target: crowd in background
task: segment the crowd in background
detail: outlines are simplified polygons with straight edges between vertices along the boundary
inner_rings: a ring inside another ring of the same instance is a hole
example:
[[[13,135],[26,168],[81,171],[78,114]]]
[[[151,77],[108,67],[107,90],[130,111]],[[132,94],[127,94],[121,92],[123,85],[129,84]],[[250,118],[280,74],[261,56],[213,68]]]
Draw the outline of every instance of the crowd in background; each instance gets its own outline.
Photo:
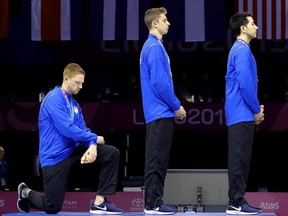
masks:
[[[87,77],[80,95],[79,100],[83,102],[139,102],[141,98],[139,74],[137,65],[126,66],[108,65],[106,66],[84,67],[87,72]],[[193,67],[189,66],[185,67],[175,67],[173,71],[173,75],[175,92],[182,102],[224,102],[224,97],[225,65],[223,64],[222,68],[211,70],[213,67],[209,70],[208,65],[203,70],[202,66]],[[37,101],[41,92],[46,93],[60,83],[57,82],[57,77],[53,78],[53,74],[47,81],[43,78],[43,82],[38,81],[32,73],[31,79],[26,81],[22,79],[16,81],[20,84],[12,85],[15,81],[6,79],[3,89],[0,93],[0,102]],[[288,102],[288,75],[286,71],[281,72],[277,67],[271,66],[267,71],[259,70],[259,98],[263,103]],[[43,73],[42,76],[49,73],[50,70],[54,72],[58,70],[58,66],[54,66],[41,69]],[[36,69],[35,74],[40,69]],[[273,70],[278,71],[273,74]]]

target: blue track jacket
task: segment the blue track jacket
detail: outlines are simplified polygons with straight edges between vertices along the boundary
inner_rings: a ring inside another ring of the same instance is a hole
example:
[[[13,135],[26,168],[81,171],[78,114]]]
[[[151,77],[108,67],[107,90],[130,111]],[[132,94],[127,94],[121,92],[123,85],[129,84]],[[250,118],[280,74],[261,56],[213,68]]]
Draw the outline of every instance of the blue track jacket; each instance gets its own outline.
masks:
[[[56,164],[62,161],[72,154],[79,143],[80,142],[84,144],[88,148],[91,144],[95,144],[98,136],[90,131],[89,127],[88,129],[82,115],[82,110],[78,103],[74,99],[71,94],[67,93],[58,86],[57,86],[47,94],[41,104],[38,119],[40,145],[39,148],[39,154],[40,162],[42,167],[51,166]]]
[[[227,65],[226,84],[225,112],[227,126],[229,126],[241,122],[254,121],[254,114],[260,113],[260,105],[257,97],[258,91],[257,68],[256,62],[252,53],[250,49],[250,45],[242,40],[237,40],[233,45],[229,53]]]
[[[144,115],[146,123],[153,121],[160,118],[166,118],[175,117],[175,111],[180,108],[180,102],[176,96],[175,96],[169,57],[163,46],[163,41],[158,39],[155,35],[149,34],[149,36],[142,48],[140,59],[140,73],[142,96],[143,107]]]

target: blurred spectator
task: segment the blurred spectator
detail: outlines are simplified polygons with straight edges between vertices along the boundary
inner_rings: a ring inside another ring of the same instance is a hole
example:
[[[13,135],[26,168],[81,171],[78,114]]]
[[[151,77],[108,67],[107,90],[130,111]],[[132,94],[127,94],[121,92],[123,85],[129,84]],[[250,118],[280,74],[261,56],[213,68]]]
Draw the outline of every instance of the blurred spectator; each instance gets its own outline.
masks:
[[[128,100],[128,102],[136,102],[140,100],[140,93],[139,84],[137,78],[135,74],[132,74],[130,77],[129,82],[126,87],[126,89],[124,94],[126,94],[126,95],[125,99],[126,97]]]
[[[95,88],[97,95],[97,99],[103,102],[107,102],[111,101],[113,85],[113,81],[109,72],[105,67],[101,72],[100,76],[97,80],[96,78]]]
[[[199,97],[199,101],[212,102],[213,98],[212,100],[212,86],[209,74],[205,71],[203,75],[203,79],[201,81],[200,92]]]
[[[188,79],[187,74],[186,72],[182,72],[180,76],[180,77],[176,83],[176,91],[181,102],[194,102],[194,95],[192,95],[191,90],[191,84],[190,84]]]
[[[8,183],[8,165],[6,160],[5,159],[5,154],[3,146],[0,146],[0,178],[1,182],[0,186],[0,190],[5,190],[6,187],[7,189]]]

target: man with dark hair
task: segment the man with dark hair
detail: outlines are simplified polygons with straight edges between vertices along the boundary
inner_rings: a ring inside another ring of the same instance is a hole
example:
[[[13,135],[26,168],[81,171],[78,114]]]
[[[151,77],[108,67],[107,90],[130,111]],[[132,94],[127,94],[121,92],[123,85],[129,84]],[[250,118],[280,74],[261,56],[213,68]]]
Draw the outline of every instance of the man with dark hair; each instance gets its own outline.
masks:
[[[261,212],[260,208],[250,206],[244,198],[246,191],[252,153],[253,137],[255,124],[260,124],[264,119],[264,106],[259,104],[258,96],[258,86],[257,67],[256,62],[250,48],[250,41],[257,37],[257,32],[258,28],[254,22],[251,13],[245,12],[233,15],[230,20],[230,27],[237,38],[230,50],[227,63],[226,86],[225,112],[228,129],[228,173],[229,189],[228,193],[229,201],[226,214],[257,214]]]

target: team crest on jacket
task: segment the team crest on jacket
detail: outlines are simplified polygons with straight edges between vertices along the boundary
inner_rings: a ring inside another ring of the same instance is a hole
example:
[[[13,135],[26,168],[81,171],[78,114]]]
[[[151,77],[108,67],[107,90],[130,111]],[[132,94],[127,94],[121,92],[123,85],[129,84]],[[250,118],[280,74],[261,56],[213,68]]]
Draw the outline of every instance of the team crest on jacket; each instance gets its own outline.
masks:
[[[79,110],[78,112],[78,108],[79,107],[75,106],[74,106],[73,110],[74,108],[74,113],[78,114]]]

